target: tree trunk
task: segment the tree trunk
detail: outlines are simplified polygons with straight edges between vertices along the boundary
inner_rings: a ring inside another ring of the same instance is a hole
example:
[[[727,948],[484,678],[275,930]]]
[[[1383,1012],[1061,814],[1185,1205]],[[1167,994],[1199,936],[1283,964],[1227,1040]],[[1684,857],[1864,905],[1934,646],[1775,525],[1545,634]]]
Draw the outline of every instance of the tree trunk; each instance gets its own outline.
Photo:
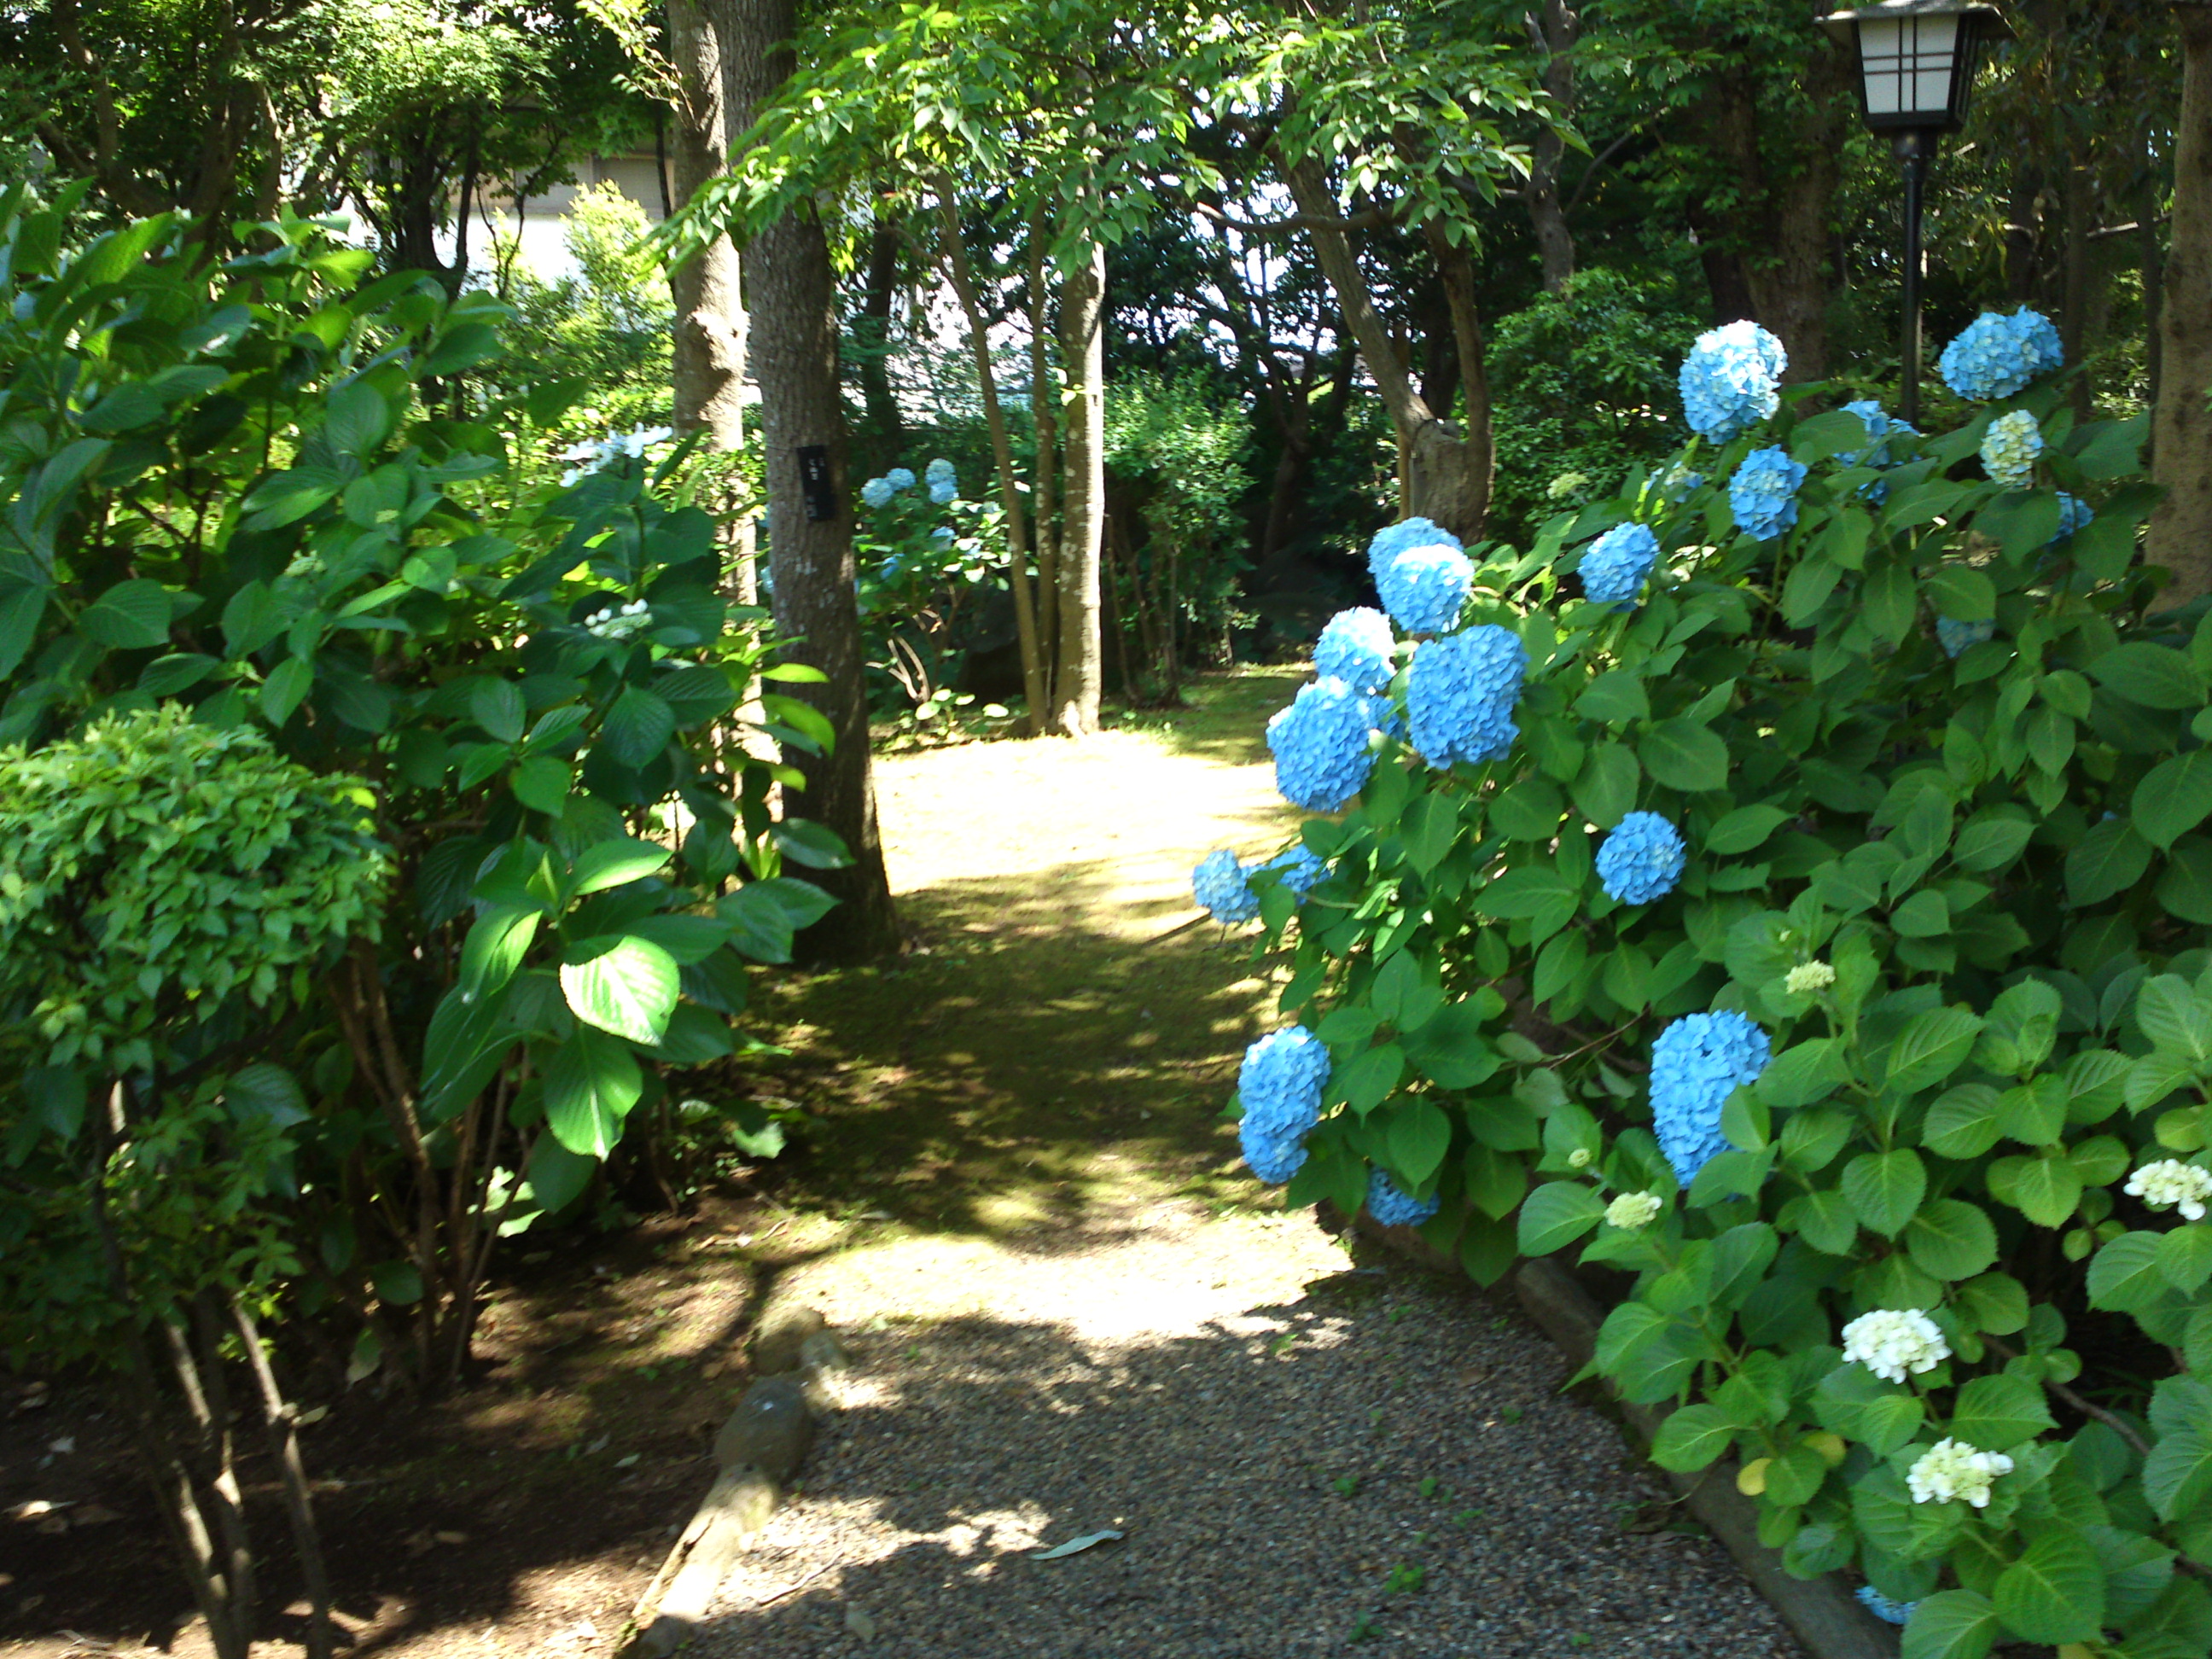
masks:
[[[1059,664],[1059,488],[1060,461],[1058,416],[1059,389],[1051,361],[1048,287],[1047,278],[1048,226],[1041,209],[1030,227],[1028,289],[1030,316],[1030,398],[1034,443],[1032,520],[1039,574],[1039,653],[1048,718]]]
[[[835,283],[826,236],[806,204],[761,231],[747,251],[752,347],[757,363],[774,617],[779,633],[793,641],[787,654],[823,672],[824,683],[793,689],[819,708],[833,729],[835,747],[824,755],[787,754],[805,781],[796,814],[824,824],[842,838],[853,861],[842,869],[805,872],[841,902],[801,938],[801,949],[812,961],[859,961],[896,949],[899,931],[885,872],[875,810],[848,489],[848,447],[840,397]],[[792,72],[794,0],[737,0],[732,8],[732,123],[742,127]],[[826,465],[828,515],[811,517],[802,482],[800,450],[817,447]]]
[[[871,235],[861,307],[852,330],[856,374],[870,435],[893,456],[904,441],[903,424],[887,370],[891,310],[897,292],[902,240],[897,225],[878,216]]]
[[[1042,735],[1048,702],[1045,669],[1029,570],[1030,556],[1024,507],[1015,472],[1010,434],[1000,398],[979,290],[964,244],[953,186],[949,177],[939,175],[939,197],[941,232],[948,275],[967,322],[1006,525],[1010,581],[1023,675],[1030,736]]]
[[[743,392],[747,343],[738,252],[726,234],[669,272],[676,315],[672,342],[673,425],[680,434],[705,428],[704,449],[732,456],[743,449]],[[728,0],[668,0],[668,32],[679,93],[672,171],[673,198],[687,205],[700,188],[726,168],[732,131],[727,99]],[[747,602],[756,592],[750,526],[740,522],[734,475],[722,499],[713,503],[725,564],[734,588]]]
[[[2206,400],[2212,389],[2212,5],[2191,0],[2176,6],[2184,52],[2184,74],[2176,136],[2172,222],[2161,292],[2159,395],[2154,417],[2154,478],[2167,491],[2149,521],[2145,560],[2172,571],[2173,582],[2162,598],[2175,605],[2212,592],[2212,415]]]
[[[1345,231],[1337,228],[1337,206],[1322,164],[1312,157],[1291,163],[1286,157],[1281,171],[1309,230],[1318,260],[1346,325],[1394,422],[1400,447],[1402,512],[1428,518],[1468,540],[1478,535],[1486,501],[1479,493],[1468,443],[1455,422],[1439,418],[1413,387],[1405,363],[1375,306]],[[1486,490],[1486,468],[1480,486]]]
[[[1540,131],[1532,149],[1530,173],[1525,191],[1546,291],[1557,295],[1574,272],[1576,251],[1557,187],[1566,145],[1557,131],[1548,125]],[[1579,16],[1562,0],[1543,0],[1540,8],[1527,14],[1524,20],[1537,51],[1545,57],[1542,85],[1552,101],[1553,117],[1562,122],[1572,119],[1575,105],[1574,68],[1571,52],[1578,38]]]
[[[1447,301],[1464,402],[1465,429],[1465,491],[1473,524],[1468,538],[1479,532],[1485,520],[1494,479],[1494,441],[1484,339],[1476,299],[1476,278],[1472,259],[1465,247],[1454,246],[1433,226],[1428,235]]]
[[[1103,677],[1100,592],[1104,510],[1104,392],[1103,343],[1105,263],[1103,245],[1093,239],[1082,264],[1067,272],[1062,282],[1060,312],[1062,357],[1069,379],[1066,411],[1064,526],[1059,549],[1060,658],[1052,695],[1050,728],[1059,736],[1082,737],[1098,731]]]

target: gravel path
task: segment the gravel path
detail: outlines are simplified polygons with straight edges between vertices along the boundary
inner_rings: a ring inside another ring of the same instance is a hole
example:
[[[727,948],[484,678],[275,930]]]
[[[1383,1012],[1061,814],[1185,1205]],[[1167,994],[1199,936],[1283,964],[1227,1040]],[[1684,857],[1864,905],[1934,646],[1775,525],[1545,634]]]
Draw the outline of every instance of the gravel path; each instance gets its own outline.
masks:
[[[909,1239],[811,1264],[782,1288],[853,1334],[864,1368],[811,1460],[803,1491],[750,1549],[697,1652],[741,1659],[873,1652],[969,1659],[1016,1656],[1266,1656],[1333,1653],[1358,1640],[1378,1656],[1697,1655],[1711,1659],[1795,1655],[1795,1644],[1715,1543],[1672,1530],[1660,1483],[1632,1459],[1611,1422],[1557,1392],[1565,1366],[1537,1332],[1467,1288],[1397,1267],[1358,1267],[1309,1221],[1159,1207],[1065,1250],[1026,1252],[968,1241]],[[1106,1527],[1127,1539],[1049,1563],[1030,1553]]]

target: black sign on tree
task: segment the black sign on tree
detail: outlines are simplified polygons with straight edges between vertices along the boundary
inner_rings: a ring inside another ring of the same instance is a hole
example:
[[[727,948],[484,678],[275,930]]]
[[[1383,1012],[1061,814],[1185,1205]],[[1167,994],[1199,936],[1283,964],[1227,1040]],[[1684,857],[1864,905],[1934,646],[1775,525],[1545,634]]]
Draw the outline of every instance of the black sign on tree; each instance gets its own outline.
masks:
[[[826,445],[804,445],[796,448],[807,516],[811,521],[828,521],[837,517],[837,507],[831,479],[829,449]]]

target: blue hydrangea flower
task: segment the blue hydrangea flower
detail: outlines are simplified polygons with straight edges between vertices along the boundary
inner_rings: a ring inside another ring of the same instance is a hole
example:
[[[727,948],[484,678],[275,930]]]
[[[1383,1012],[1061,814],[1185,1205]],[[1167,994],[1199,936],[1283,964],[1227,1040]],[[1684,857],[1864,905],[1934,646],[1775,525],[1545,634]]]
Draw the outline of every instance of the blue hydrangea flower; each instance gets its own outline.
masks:
[[[928,461],[924,471],[924,480],[933,486],[942,483],[954,483],[957,478],[957,468],[949,459],[939,457]]]
[[[1256,866],[1256,872],[1275,872],[1279,884],[1302,897],[1331,873],[1327,862],[1301,842]]]
[[[1686,464],[1678,459],[1656,482],[1667,501],[1674,504],[1681,503],[1706,482],[1705,475],[1688,467]]]
[[[2024,410],[2010,411],[1991,422],[1978,453],[1989,477],[2010,489],[2025,489],[2033,485],[2035,464],[2045,447],[2038,422],[2033,414]]]
[[[1772,1052],[1767,1033],[1738,1012],[1725,1011],[1686,1016],[1671,1023],[1653,1043],[1650,1091],[1656,1137],[1681,1186],[1687,1188],[1707,1161],[1728,1146],[1720,1127],[1723,1108],[1733,1088],[1754,1082],[1769,1062]]]
[[[1376,582],[1385,611],[1410,634],[1437,634],[1450,629],[1456,622],[1471,587],[1474,567],[1467,555],[1455,548],[1438,544],[1413,548],[1395,556],[1382,570]]]
[[[902,467],[895,467],[888,471],[884,476],[884,482],[887,483],[895,494],[914,487],[917,481],[915,474],[909,469]]]
[[[862,483],[860,493],[864,503],[872,509],[880,509],[890,502],[896,492],[885,477],[873,477]]]
[[[2060,505],[2059,527],[2051,540],[2052,544],[2071,536],[2094,520],[2094,510],[2081,499],[2068,492],[2059,490],[2057,494]]]
[[[1436,1197],[1419,1200],[1407,1194],[1381,1169],[1372,1170],[1366,1203],[1368,1212],[1378,1224],[1387,1226],[1414,1225],[1425,1221],[1438,1212],[1440,1204]]]
[[[1607,833],[1596,855],[1595,868],[1606,893],[1620,903],[1639,905],[1652,903],[1674,890],[1686,868],[1685,840],[1674,824],[1657,813],[1636,811],[1626,815]]]
[[[939,526],[931,532],[931,540],[939,547],[950,547],[955,540],[955,533],[950,526]]]
[[[1778,406],[1778,382],[1788,360],[1779,339],[1752,321],[1741,319],[1700,335],[1680,368],[1678,379],[1686,418],[1692,429],[1712,443],[1726,443],[1774,414]]]
[[[878,568],[878,580],[890,581],[897,579],[901,573],[902,562],[900,554],[894,552],[885,556]]]
[[[1880,467],[1893,465],[1896,459],[1889,447],[1892,438],[1919,435],[1917,428],[1885,412],[1879,403],[1869,398],[1851,401],[1841,406],[1845,411],[1857,415],[1865,425],[1869,441],[1867,449],[1844,457],[1850,465]]]
[[[1379,585],[1382,573],[1398,555],[1417,547],[1440,546],[1459,550],[1463,547],[1458,538],[1425,517],[1415,516],[1382,528],[1371,538],[1368,551],[1369,574]]]
[[[1292,703],[1270,719],[1267,730],[1268,744],[1274,757],[1279,792],[1291,803],[1310,811],[1336,811],[1364,787],[1375,763],[1367,742],[1373,723],[1369,700],[1339,678],[1322,678],[1300,689]]]
[[[1995,621],[1987,619],[1973,622],[1961,622],[1948,617],[1938,617],[1936,622],[1936,629],[1939,642],[1949,658],[1956,659],[1970,647],[1994,637]]]
[[[1243,1110],[1238,1135],[1246,1163],[1261,1180],[1273,1183],[1287,1182],[1306,1159],[1305,1137],[1319,1121],[1322,1097],[1332,1067],[1327,1047],[1306,1028],[1295,1024],[1256,1041],[1247,1050],[1240,1068],[1238,1091]]]
[[[1877,1618],[1893,1625],[1903,1626],[1909,1622],[1919,1604],[1918,1601],[1899,1601],[1883,1595],[1869,1584],[1863,1584],[1854,1592],[1858,1601]]]
[[[1314,663],[1318,675],[1340,678],[1363,692],[1376,693],[1387,687],[1395,672],[1393,653],[1396,641],[1387,617],[1370,607],[1358,607],[1338,612],[1323,628],[1315,647]]]
[[[1978,402],[2013,397],[2038,378],[2063,366],[2063,347],[2057,331],[2045,317],[2024,307],[2010,316],[1985,311],[1948,344],[1938,358],[1938,373],[1947,386],[1959,396]]]
[[[1807,465],[1791,459],[1778,446],[1753,450],[1740,465],[1728,485],[1733,519],[1739,528],[1761,541],[1778,538],[1796,524],[1799,514],[1796,495],[1807,473]]]
[[[1518,636],[1501,626],[1486,624],[1424,643],[1414,656],[1407,689],[1410,741],[1433,769],[1445,769],[1457,761],[1482,762],[1505,758],[1519,733],[1512,714],[1520,696],[1528,656]]]
[[[1585,597],[1593,603],[1632,608],[1639,598],[1660,550],[1656,537],[1647,526],[1633,522],[1617,525],[1605,532],[1585,551],[1579,568]]]
[[[957,484],[949,481],[932,483],[928,487],[928,497],[932,503],[939,506],[949,504],[959,499]]]
[[[1409,741],[1409,726],[1405,709],[1386,696],[1376,696],[1370,698],[1370,719],[1375,728],[1386,737],[1402,744]]]
[[[1192,890],[1196,902],[1224,926],[1246,922],[1259,914],[1259,896],[1249,888],[1247,874],[1232,851],[1219,848],[1206,854],[1192,871]]]

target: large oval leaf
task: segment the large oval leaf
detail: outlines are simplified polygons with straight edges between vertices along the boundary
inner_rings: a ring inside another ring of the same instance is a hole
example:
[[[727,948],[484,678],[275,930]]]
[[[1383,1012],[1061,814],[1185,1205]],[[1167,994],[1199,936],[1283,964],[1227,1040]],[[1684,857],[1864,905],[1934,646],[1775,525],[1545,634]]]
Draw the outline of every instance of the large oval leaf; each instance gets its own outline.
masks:
[[[680,972],[673,957],[663,948],[641,938],[628,935],[588,961],[562,965],[559,976],[568,1004],[579,1020],[642,1044],[659,1043],[679,994]]]

